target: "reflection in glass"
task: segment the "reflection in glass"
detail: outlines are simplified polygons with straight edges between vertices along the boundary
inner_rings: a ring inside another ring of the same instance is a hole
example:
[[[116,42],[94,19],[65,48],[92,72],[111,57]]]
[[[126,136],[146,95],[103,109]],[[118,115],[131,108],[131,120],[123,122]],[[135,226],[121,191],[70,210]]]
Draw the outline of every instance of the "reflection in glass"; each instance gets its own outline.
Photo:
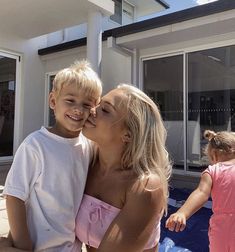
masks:
[[[49,108],[49,121],[48,126],[53,126],[55,123],[55,119],[54,112],[49,106],[48,110]],[[53,81],[55,77],[55,75],[51,75],[49,79],[49,89],[50,93],[53,87]]]
[[[154,59],[144,61],[144,90],[156,103],[159,106],[164,123],[167,129],[168,134],[167,141],[167,147],[171,157],[174,163],[174,168],[179,169],[183,169],[184,167],[183,122],[183,55],[177,55],[164,58]]]
[[[8,156],[12,156],[13,154],[14,127],[15,95],[15,91],[16,69],[16,61],[17,60],[1,56],[0,57],[0,157]]]
[[[188,138],[187,146],[188,156],[188,171],[202,171],[208,164],[208,160],[204,153],[204,149],[206,142],[203,138],[203,133],[205,129],[210,129],[215,131],[230,130],[235,130],[235,50],[235,46],[230,46],[224,47],[200,51],[188,54],[188,130],[187,134]]]

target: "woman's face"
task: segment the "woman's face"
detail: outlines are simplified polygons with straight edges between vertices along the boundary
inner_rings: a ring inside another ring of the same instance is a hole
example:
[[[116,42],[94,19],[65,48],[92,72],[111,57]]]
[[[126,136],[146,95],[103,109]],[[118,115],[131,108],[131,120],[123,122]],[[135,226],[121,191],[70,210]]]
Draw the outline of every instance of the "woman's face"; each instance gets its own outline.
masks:
[[[90,115],[83,128],[83,134],[88,138],[100,144],[106,145],[114,144],[123,143],[123,138],[127,131],[125,124],[125,122],[127,111],[127,97],[122,91],[118,89],[114,89],[107,94],[102,98],[100,104],[96,108],[96,116]]]

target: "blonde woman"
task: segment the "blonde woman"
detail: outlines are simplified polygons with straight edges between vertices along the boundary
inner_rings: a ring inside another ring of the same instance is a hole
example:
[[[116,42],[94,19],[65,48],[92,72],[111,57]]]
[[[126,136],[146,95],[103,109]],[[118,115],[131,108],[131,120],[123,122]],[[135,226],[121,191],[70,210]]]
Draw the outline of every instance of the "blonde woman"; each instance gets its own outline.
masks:
[[[168,179],[171,173],[171,167],[165,146],[166,132],[158,109],[154,102],[145,94],[137,88],[123,83],[103,97],[100,103],[96,108],[96,115],[88,118],[83,129],[83,135],[97,143],[97,154],[94,163],[89,170],[84,196],[76,220],[76,234],[79,239],[86,244],[88,252],[98,251],[103,252],[157,252],[160,235],[160,220],[167,207],[168,185]]]

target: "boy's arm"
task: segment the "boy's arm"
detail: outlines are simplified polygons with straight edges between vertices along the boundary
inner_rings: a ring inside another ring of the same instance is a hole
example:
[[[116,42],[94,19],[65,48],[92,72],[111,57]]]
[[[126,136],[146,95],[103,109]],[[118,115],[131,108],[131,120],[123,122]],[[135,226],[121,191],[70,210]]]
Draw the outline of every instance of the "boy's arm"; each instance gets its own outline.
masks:
[[[0,251],[9,252],[32,252],[29,250],[23,250],[12,247],[13,243],[12,245],[11,234],[9,233],[8,237],[0,237]]]
[[[15,197],[8,195],[6,197],[6,205],[11,235],[14,247],[19,249],[26,250],[32,250],[33,246],[31,241],[27,224],[25,202]]]
[[[169,230],[178,232],[179,231],[183,231],[186,225],[186,220],[188,219],[205,204],[210,196],[212,185],[212,180],[211,176],[207,173],[203,173],[198,187],[197,188],[197,189],[192,192],[189,197],[180,209],[169,217],[166,222],[166,226]]]

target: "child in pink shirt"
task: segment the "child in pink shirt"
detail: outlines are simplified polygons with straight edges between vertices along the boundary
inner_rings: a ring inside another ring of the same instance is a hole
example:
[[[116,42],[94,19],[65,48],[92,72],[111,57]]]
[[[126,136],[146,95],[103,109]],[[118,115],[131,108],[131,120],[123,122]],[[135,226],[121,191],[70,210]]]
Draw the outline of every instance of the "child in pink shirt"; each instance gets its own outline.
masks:
[[[211,165],[202,173],[200,182],[196,190],[194,190],[181,208],[175,213],[170,216],[166,222],[166,226],[169,230],[178,232],[179,231],[183,231],[186,225],[186,220],[190,218],[193,214],[201,208],[211,195],[213,204],[212,206],[213,214],[210,220],[209,234],[210,248],[210,252],[224,252],[235,251],[235,133],[231,132],[223,131],[216,133],[212,131],[206,130],[203,136],[208,140],[208,144],[206,148],[206,152],[212,165]]]

